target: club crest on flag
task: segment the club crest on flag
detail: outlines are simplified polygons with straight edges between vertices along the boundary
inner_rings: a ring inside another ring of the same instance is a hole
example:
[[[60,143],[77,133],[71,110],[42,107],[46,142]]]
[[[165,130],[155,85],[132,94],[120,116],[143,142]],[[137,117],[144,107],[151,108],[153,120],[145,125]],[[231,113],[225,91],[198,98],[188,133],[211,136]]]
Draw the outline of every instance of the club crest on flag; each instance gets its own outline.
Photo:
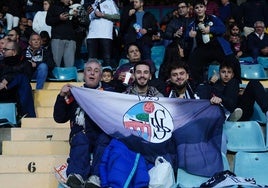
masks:
[[[171,138],[174,127],[173,123],[172,118],[169,111],[162,105],[156,102],[152,101],[143,101],[134,105],[124,114],[123,118],[123,122],[124,126],[126,129],[130,129],[137,132],[139,136],[148,141],[154,143],[160,143],[165,141]]]

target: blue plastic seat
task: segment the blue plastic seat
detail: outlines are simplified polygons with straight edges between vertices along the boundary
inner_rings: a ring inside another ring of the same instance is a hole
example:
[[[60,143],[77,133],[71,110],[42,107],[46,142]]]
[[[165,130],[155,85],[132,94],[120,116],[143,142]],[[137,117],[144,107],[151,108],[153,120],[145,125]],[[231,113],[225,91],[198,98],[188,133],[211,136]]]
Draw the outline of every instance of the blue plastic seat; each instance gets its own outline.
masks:
[[[223,132],[226,136],[227,142],[227,150],[235,152],[242,151],[265,151],[268,149],[265,145],[264,136],[261,128],[257,121],[249,121],[233,122],[225,121],[224,125],[223,126]]]
[[[268,68],[268,57],[258,57],[257,59],[258,63],[262,65],[264,68]]]
[[[118,67],[119,67],[124,64],[129,63],[129,60],[124,58],[122,58],[119,60],[119,64]]]
[[[159,68],[163,61],[165,52],[165,46],[163,45],[155,45],[157,46],[153,46],[151,49],[151,56],[152,60],[157,68]]]
[[[240,56],[239,61],[241,64],[246,64],[253,63],[253,61],[254,61],[252,57],[241,57]]]
[[[268,175],[267,177],[268,171],[268,152],[237,152],[235,156],[234,163],[234,173],[238,176],[242,177],[253,178],[255,179],[257,184],[264,185],[268,185]]]
[[[53,81],[77,81],[77,68],[75,67],[55,67],[52,72],[55,78],[48,78],[48,80]]]
[[[179,168],[177,172],[177,183],[178,187],[186,188],[195,187],[200,187],[201,184],[205,182],[210,178],[208,177],[200,176],[191,174],[186,172],[186,171]],[[224,170],[230,170],[230,167],[226,156],[223,152],[222,154],[223,163],[224,167]]]
[[[160,66],[163,62],[164,57],[165,53],[165,46],[163,45],[155,45],[157,46],[153,46],[151,50],[151,57],[153,62],[154,62],[156,69],[156,74],[155,72],[156,77],[158,77],[158,73],[159,73]]]
[[[263,113],[263,112],[258,104],[255,102],[254,105],[254,109],[252,117],[249,119],[253,121],[257,121],[257,122],[262,124],[266,124],[267,120],[265,113]]]
[[[257,64],[247,65],[241,64],[241,78],[244,79],[251,79],[264,80],[268,79],[267,74],[265,70],[261,64]]]
[[[0,124],[0,128],[2,126],[8,125],[12,126],[16,126],[17,122],[16,117],[17,113],[16,108],[16,103],[0,103],[0,119],[2,120]]]

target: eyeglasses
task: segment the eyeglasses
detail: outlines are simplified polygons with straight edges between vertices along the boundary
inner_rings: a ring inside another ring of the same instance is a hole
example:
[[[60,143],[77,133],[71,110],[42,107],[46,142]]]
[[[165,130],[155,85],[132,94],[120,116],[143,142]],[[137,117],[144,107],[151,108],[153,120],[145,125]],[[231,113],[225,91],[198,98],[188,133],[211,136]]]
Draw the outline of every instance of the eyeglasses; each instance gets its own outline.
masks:
[[[178,6],[178,9],[183,9],[187,7],[188,6]]]
[[[3,51],[14,50],[13,48],[3,48]]]
[[[255,28],[265,28],[262,26],[255,26]]]

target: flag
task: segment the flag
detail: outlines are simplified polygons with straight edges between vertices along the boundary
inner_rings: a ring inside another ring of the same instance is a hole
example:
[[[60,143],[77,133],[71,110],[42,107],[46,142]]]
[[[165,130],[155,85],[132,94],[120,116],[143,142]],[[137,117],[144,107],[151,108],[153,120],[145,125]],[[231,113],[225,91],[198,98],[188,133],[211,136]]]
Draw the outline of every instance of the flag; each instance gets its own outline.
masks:
[[[145,97],[91,89],[79,87],[72,87],[71,91],[75,99],[78,103],[96,124],[106,133],[114,137],[124,141],[129,148],[145,156],[154,158],[161,155],[172,154],[176,154],[178,167],[196,175],[211,176],[215,173],[223,170],[223,164],[221,154],[222,128],[225,118],[223,111],[218,105],[211,105],[208,100],[185,99],[158,97]]]

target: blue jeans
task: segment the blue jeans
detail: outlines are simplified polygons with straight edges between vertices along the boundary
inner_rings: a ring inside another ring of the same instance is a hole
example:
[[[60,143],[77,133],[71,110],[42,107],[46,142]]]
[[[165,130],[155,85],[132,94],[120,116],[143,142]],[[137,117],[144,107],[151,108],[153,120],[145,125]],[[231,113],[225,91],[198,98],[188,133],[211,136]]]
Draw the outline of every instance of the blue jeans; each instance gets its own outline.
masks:
[[[21,115],[23,115],[27,114],[26,117],[36,117],[36,115],[34,107],[34,102],[32,93],[32,89],[28,78],[26,75],[22,74],[17,74],[13,79],[7,86],[7,90],[14,89],[12,88],[17,88],[18,99],[19,99],[18,103],[20,104],[21,108]]]
[[[39,90],[37,89],[42,89],[47,78],[48,72],[48,67],[46,63],[40,63],[37,67],[37,68],[33,75],[33,78],[36,79],[36,89]]]

